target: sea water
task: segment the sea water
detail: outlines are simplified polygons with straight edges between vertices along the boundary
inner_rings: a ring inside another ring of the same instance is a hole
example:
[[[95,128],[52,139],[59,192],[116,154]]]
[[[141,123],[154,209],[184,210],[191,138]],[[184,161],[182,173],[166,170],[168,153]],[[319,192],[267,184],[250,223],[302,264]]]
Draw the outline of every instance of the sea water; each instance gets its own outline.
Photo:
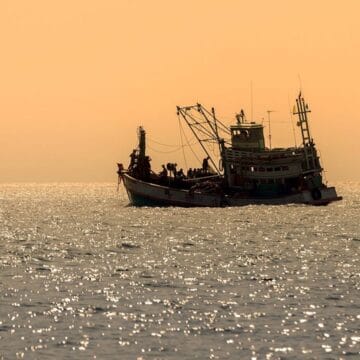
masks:
[[[0,359],[48,359],[52,358],[185,359],[360,359],[360,268],[359,257],[360,235],[360,183],[343,183],[337,185],[338,193],[344,196],[344,200],[325,207],[298,205],[276,206],[249,206],[234,208],[137,208],[129,206],[124,189],[117,192],[114,184],[0,184]]]

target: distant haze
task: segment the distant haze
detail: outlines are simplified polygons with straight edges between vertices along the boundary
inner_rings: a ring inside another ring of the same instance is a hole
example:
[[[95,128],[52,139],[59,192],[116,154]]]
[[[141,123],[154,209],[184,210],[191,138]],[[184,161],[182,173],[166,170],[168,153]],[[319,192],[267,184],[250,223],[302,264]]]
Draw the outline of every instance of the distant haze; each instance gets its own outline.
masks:
[[[120,0],[64,0],[60,1],[38,0],[1,0],[0,5],[0,145],[0,182],[116,181],[116,162],[128,163],[130,151],[137,145],[136,129],[140,124],[144,126],[150,139],[148,151],[155,169],[165,162],[174,161],[185,167],[182,151],[168,152],[180,144],[176,105],[186,105],[199,102],[210,108],[214,106],[219,117],[229,124],[242,107],[248,116],[267,125],[267,110],[276,110],[271,114],[272,146],[294,146],[293,132],[290,123],[290,112],[300,87],[312,111],[310,118],[311,132],[320,151],[328,180],[360,180],[360,87],[360,4],[359,0],[335,1],[268,1],[154,0],[150,1]],[[188,165],[198,166],[188,149],[185,153]],[[156,143],[175,146],[167,147]]]

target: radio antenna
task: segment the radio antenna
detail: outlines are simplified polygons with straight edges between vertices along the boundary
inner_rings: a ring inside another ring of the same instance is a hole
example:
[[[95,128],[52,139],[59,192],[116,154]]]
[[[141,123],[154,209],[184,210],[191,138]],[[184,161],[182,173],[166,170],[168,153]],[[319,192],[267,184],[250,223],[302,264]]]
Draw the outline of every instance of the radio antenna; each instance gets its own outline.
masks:
[[[272,112],[276,112],[273,110],[267,110],[268,118],[269,134],[269,147],[270,151],[272,149],[271,140],[271,126],[270,115]]]
[[[255,121],[253,119],[253,82],[251,81],[250,85],[250,89],[251,105],[251,121]]]
[[[292,129],[294,141],[295,147],[297,147],[297,143],[296,139],[294,123],[293,116],[293,112],[291,108],[289,94],[288,92],[288,103],[290,114],[290,121]]]
[[[299,83],[300,93],[302,93],[302,85],[301,76],[299,72],[298,77]]]

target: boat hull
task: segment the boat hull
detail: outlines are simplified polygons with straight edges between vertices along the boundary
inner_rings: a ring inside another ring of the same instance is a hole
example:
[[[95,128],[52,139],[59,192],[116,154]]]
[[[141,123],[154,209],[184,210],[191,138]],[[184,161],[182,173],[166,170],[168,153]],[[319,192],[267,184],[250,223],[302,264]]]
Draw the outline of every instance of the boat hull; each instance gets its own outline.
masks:
[[[316,195],[306,190],[287,196],[267,198],[254,198],[216,194],[201,193],[196,191],[192,193],[188,190],[172,188],[143,181],[136,179],[124,172],[121,176],[131,204],[135,206],[170,206],[193,207],[214,207],[237,206],[243,206],[253,204],[261,204],[276,205],[296,203],[298,204],[321,205],[326,205],[331,202],[340,200],[343,198],[338,196],[334,187],[328,187],[319,189]]]
[[[204,194],[195,192],[192,194],[188,190],[178,189],[168,187],[142,181],[134,178],[127,174],[123,174],[122,177],[124,184],[126,190],[131,204],[138,206],[171,206],[194,207],[218,207],[228,205],[223,201],[225,200],[222,196],[215,194]]]

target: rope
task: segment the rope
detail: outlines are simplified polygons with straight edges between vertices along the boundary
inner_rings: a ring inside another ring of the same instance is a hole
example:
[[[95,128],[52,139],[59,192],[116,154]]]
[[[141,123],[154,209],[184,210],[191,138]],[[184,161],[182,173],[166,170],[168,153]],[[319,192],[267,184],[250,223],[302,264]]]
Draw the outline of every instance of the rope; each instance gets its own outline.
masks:
[[[163,146],[176,148],[180,148],[180,146],[178,145],[173,145],[161,143],[152,139],[148,137],[147,138],[149,142],[157,144]],[[194,145],[198,142],[196,141],[191,144],[187,145],[183,145],[184,147]]]
[[[173,153],[179,151],[181,148],[181,146],[178,146],[178,148],[173,150],[167,151],[163,151],[157,150],[148,145],[148,148],[153,151],[159,153],[165,153],[163,154]]]
[[[183,132],[183,134],[187,143],[187,147],[188,145],[190,149],[194,156],[199,162],[201,164],[202,164],[201,160],[198,157],[194,151],[191,145],[190,143],[189,145],[189,141],[186,136],[185,132]],[[181,128],[182,130],[182,127]]]
[[[186,170],[187,168],[188,170],[188,167],[185,154],[184,149],[182,134],[182,129],[183,131],[180,119],[180,115],[178,115],[179,131],[180,135],[181,145],[183,156]]]
[[[148,139],[149,141],[157,144],[160,145],[168,147],[178,147],[178,145],[174,145],[164,144],[154,140],[148,137]]]

